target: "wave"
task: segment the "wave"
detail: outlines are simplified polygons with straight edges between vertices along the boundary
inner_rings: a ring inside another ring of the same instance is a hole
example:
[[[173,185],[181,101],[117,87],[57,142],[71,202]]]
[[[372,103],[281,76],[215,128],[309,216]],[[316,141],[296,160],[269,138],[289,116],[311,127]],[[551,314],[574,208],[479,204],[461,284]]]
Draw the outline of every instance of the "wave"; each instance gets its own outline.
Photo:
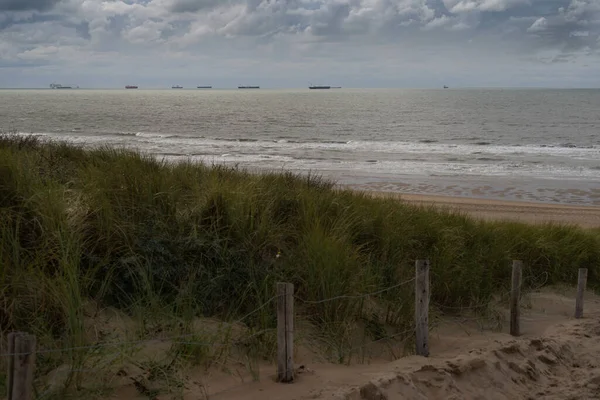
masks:
[[[596,177],[598,171],[565,166],[533,165],[526,163],[512,163],[508,164],[490,163],[458,163],[423,161],[396,161],[373,159],[369,159],[346,161],[316,158],[302,158],[286,156],[251,154],[225,153],[216,155],[192,157],[195,161],[225,163],[239,163],[251,167],[266,168],[283,167],[293,170],[302,170],[313,169],[323,171],[335,171],[343,173],[359,173],[371,176],[379,176],[386,175],[403,176],[412,175],[444,177],[458,176],[531,178],[553,180],[563,180],[567,178],[572,180],[587,181]]]
[[[205,136],[192,136],[175,134],[154,132],[111,132],[107,135],[114,136],[123,136],[132,137],[147,138],[160,139],[169,138],[190,139],[201,139]]]
[[[27,136],[44,137],[48,137],[52,135],[51,133],[45,132],[24,132],[19,131],[15,132],[6,132],[9,134],[15,134],[21,136]]]
[[[488,157],[479,157],[475,159],[479,161],[503,161],[506,160],[502,158]]]
[[[282,152],[291,152],[295,150],[317,150],[321,151],[366,152],[394,154],[420,154],[456,156],[469,156],[477,154],[482,158],[502,158],[502,156],[552,156],[569,157],[579,159],[597,159],[600,155],[600,146],[590,146],[568,147],[556,145],[499,145],[431,143],[414,142],[368,141],[352,140],[346,141],[324,140],[314,140],[309,141],[286,139],[269,140],[251,139],[234,139],[220,138],[216,139],[202,138],[192,141],[186,138],[187,145],[191,145],[219,147],[226,145],[228,149],[249,150],[270,150]],[[179,138],[166,138],[163,144],[176,144]]]
[[[527,145],[518,144],[510,145],[496,145],[491,142],[485,141],[479,141],[468,144],[457,144],[441,143],[437,140],[433,139],[420,139],[415,142],[389,141],[340,140],[331,140],[316,138],[309,138],[302,140],[297,138],[285,137],[277,137],[271,140],[267,139],[247,138],[231,138],[217,137],[209,140],[238,143],[248,142],[251,143],[266,143],[293,144],[310,146],[329,145],[346,145],[359,147],[388,148],[404,148],[412,146],[416,147],[420,144],[427,145],[432,145],[432,149],[437,147],[458,148],[462,146],[487,146],[505,148],[521,148],[525,147],[532,150],[536,148],[556,148],[579,149],[600,149],[600,146],[589,145],[559,144],[541,144],[537,145],[533,144]],[[482,154],[481,150],[473,150],[471,154]],[[192,139],[205,138],[199,137],[184,136],[185,138]],[[176,135],[164,137],[182,137]],[[428,149],[422,147],[419,151]]]
[[[154,132],[120,132],[113,135],[92,135],[82,132],[77,134],[69,133],[51,134],[44,132],[43,135],[81,143],[102,144],[130,145],[149,152],[158,153],[166,152],[191,154],[198,153],[225,154],[261,154],[288,155],[294,157],[310,158],[313,152],[319,152],[318,157],[331,158],[342,153],[349,161],[362,157],[374,160],[394,159],[399,160],[409,160],[415,157],[431,160],[445,160],[456,163],[472,161],[477,164],[513,161],[536,161],[543,160],[545,164],[553,164],[552,157],[575,160],[596,161],[600,158],[600,145],[576,145],[569,143],[510,145],[488,144],[424,142],[420,140],[412,141],[342,140],[332,140],[313,137],[304,139],[280,138],[254,138],[250,137],[234,138],[211,138]]]

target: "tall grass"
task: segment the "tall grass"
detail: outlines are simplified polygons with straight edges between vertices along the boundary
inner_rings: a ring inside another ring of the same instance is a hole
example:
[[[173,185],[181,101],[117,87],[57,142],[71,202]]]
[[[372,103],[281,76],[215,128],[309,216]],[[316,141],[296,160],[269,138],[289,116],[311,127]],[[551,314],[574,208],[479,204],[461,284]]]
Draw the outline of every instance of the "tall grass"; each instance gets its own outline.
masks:
[[[135,319],[139,337],[149,337],[164,331],[190,334],[198,317],[212,317],[233,322],[272,298],[276,281],[294,282],[297,296],[308,302],[298,304],[301,314],[333,359],[345,362],[358,334],[373,341],[390,333],[405,331],[412,323],[413,286],[401,286],[370,297],[349,297],[386,289],[414,276],[414,259],[429,258],[432,263],[432,303],[452,307],[485,303],[508,287],[511,259],[522,259],[526,267],[525,276],[547,276],[548,283],[574,282],[579,267],[589,267],[589,286],[599,287],[600,232],[558,225],[535,226],[503,222],[480,222],[459,214],[414,206],[390,199],[376,199],[364,194],[334,189],[332,183],[313,176],[303,177],[288,173],[253,174],[234,168],[190,163],[169,164],[136,152],[111,148],[89,149],[22,136],[4,135],[0,137],[0,324],[2,331],[23,330],[36,334],[42,346],[79,347],[102,339],[91,335],[85,324],[91,304],[98,309],[113,308]],[[242,321],[253,347],[269,358],[274,349],[274,337],[266,332],[275,326],[274,312],[268,307]],[[176,350],[191,359],[209,364],[216,352],[183,346]],[[68,364],[84,363],[81,353],[72,352]],[[66,361],[48,357],[46,371]],[[205,334],[222,339],[232,335],[231,330]],[[319,304],[313,303],[338,296],[347,296]]]

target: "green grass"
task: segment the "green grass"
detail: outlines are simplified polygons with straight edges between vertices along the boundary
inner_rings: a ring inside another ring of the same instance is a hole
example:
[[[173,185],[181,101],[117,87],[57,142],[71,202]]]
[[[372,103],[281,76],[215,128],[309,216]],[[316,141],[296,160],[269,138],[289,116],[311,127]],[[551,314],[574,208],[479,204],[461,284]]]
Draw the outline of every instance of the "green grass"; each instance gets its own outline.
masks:
[[[379,199],[363,194],[335,189],[332,183],[315,176],[303,177],[288,173],[253,174],[235,168],[187,163],[171,164],[131,151],[111,148],[87,149],[7,134],[0,136],[0,324],[3,334],[20,329],[37,335],[40,348],[78,347],[124,338],[88,324],[93,310],[117,310],[131,320],[136,329],[127,338],[144,339],[168,335],[191,334],[210,342],[227,342],[220,347],[202,348],[192,344],[178,343],[164,356],[172,358],[166,371],[182,364],[213,367],[234,356],[243,360],[274,359],[274,306],[265,307],[238,324],[221,326],[201,332],[194,328],[202,316],[228,322],[236,321],[273,297],[276,281],[293,282],[299,298],[310,301],[375,292],[414,277],[414,259],[429,258],[432,264],[431,279],[432,304],[454,308],[482,304],[509,288],[512,259],[524,260],[526,278],[547,277],[547,284],[576,282],[577,268],[589,267],[588,287],[599,288],[600,231],[553,225],[535,226],[504,222],[480,222],[463,215],[410,205],[391,199]],[[350,350],[361,344],[405,331],[412,326],[414,296],[412,283],[373,296],[358,298],[345,297],[320,304],[297,302],[298,315],[310,333],[296,335],[319,348],[331,360],[348,363],[354,355],[364,361],[363,352]],[[84,370],[95,359],[109,356],[96,349],[37,355],[39,377],[64,364]],[[66,386],[82,389],[82,377],[74,373]],[[131,348],[123,357],[133,357]]]

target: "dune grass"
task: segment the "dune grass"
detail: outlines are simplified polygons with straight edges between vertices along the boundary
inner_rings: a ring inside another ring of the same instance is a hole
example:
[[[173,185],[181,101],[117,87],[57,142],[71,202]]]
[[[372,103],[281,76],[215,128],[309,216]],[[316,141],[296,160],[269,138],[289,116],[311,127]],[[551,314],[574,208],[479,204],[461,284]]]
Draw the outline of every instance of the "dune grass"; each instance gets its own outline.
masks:
[[[315,176],[298,176],[291,173],[252,174],[235,168],[188,163],[170,164],[136,152],[111,148],[87,149],[25,136],[0,135],[0,324],[3,334],[20,329],[37,335],[40,348],[52,349],[87,346],[123,338],[91,322],[101,311],[112,310],[131,320],[134,334],[127,339],[144,339],[187,334],[186,341],[172,342],[166,356],[144,370],[174,371],[177,366],[193,364],[211,368],[234,354],[253,372],[259,359],[274,359],[276,320],[272,305],[246,316],[273,297],[276,281],[294,282],[296,291],[298,314],[310,329],[306,342],[315,344],[332,361],[349,362],[358,336],[364,343],[408,330],[412,326],[414,296],[412,283],[366,297],[351,297],[385,289],[414,277],[414,259],[429,258],[432,264],[431,279],[432,303],[440,307],[460,307],[486,303],[509,288],[511,260],[524,260],[524,276],[532,281],[543,275],[548,284],[576,282],[577,268],[589,267],[588,286],[599,287],[600,232],[565,226],[476,221],[466,216],[335,189],[332,183]],[[95,348],[37,355],[39,377],[65,364],[75,369],[91,365],[113,365],[114,360]],[[77,374],[71,374],[61,386],[82,389],[85,385]],[[202,317],[231,323],[245,317],[239,324],[198,324]],[[125,346],[115,355],[128,358],[135,346]],[[314,303],[338,296],[347,296],[332,301]],[[181,387],[171,379],[168,387]],[[211,342],[219,346],[198,345]]]

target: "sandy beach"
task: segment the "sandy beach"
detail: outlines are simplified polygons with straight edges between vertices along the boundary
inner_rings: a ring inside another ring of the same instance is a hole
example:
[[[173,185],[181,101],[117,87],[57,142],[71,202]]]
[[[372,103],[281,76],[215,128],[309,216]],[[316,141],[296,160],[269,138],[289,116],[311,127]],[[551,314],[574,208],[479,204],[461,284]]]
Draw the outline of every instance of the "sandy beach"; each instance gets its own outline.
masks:
[[[600,228],[600,207],[594,206],[573,206],[569,205],[501,200],[431,195],[406,194],[385,192],[372,192],[374,196],[398,198],[409,203],[457,210],[477,218],[488,220],[507,220],[538,224],[547,223],[572,224],[587,228]]]

